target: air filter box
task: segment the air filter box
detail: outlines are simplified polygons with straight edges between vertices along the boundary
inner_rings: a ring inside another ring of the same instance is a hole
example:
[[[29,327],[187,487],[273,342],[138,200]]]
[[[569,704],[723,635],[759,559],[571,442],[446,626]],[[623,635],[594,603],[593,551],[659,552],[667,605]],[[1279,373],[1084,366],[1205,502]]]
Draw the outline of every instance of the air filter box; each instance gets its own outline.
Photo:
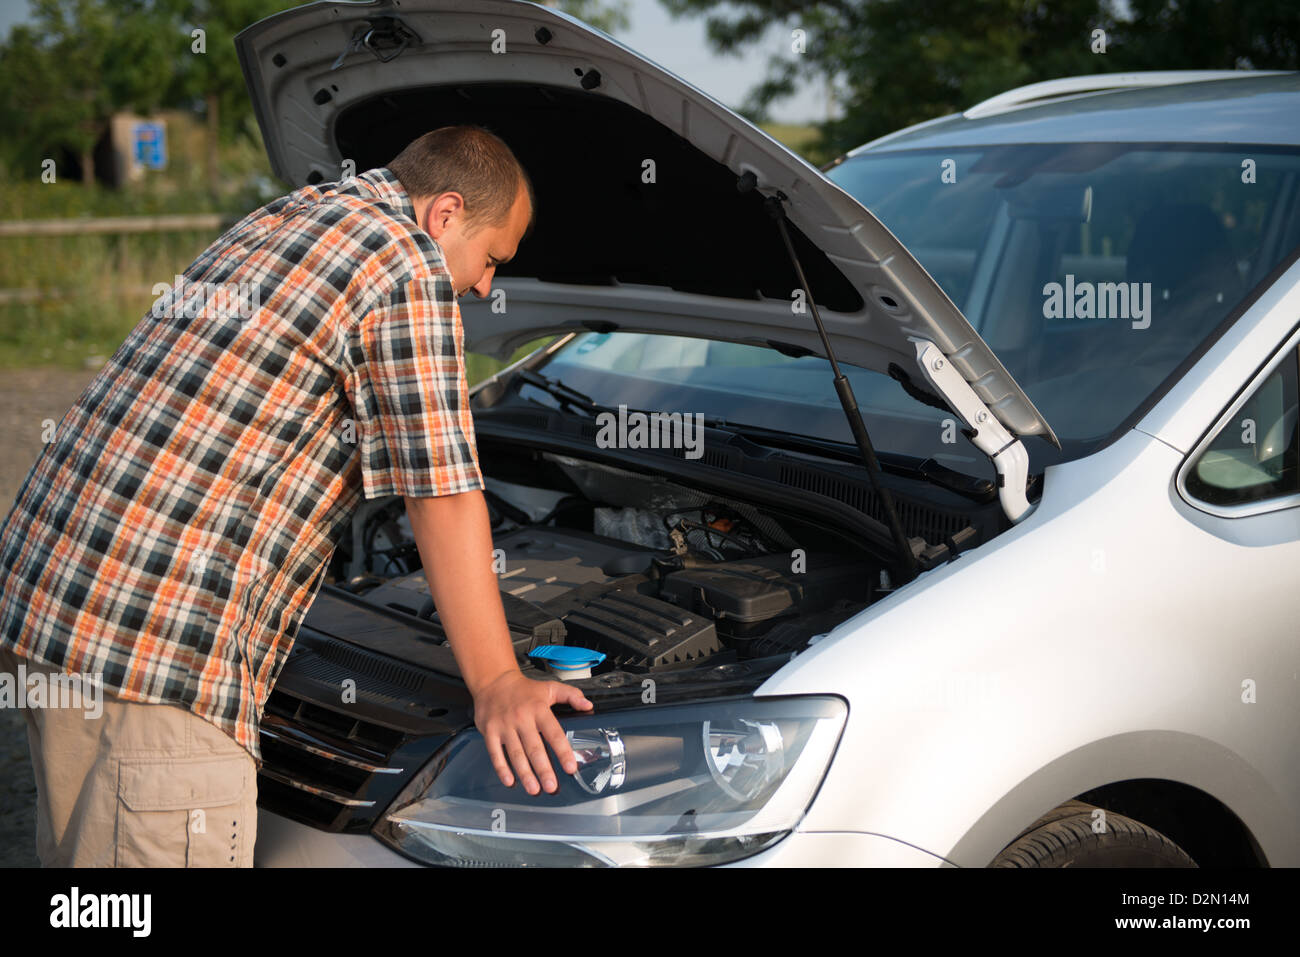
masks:
[[[869,599],[872,570],[866,563],[829,554],[804,556],[803,571],[793,571],[794,560],[787,554],[776,554],[753,559],[688,567],[665,575],[661,584],[660,597],[715,621],[724,636],[744,640],[762,633],[773,619],[817,611],[840,599],[865,601]]]

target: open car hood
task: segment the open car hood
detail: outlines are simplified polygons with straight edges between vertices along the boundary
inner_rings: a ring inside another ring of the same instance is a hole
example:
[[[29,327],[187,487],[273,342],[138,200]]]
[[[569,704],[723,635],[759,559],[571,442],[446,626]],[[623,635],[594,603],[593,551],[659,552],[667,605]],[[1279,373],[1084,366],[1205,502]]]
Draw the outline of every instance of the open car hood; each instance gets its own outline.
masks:
[[[359,171],[386,164],[414,137],[439,126],[468,122],[488,127],[509,144],[533,179],[537,198],[535,229],[510,263],[498,268],[492,298],[461,301],[467,348],[502,356],[539,335],[587,329],[636,331],[702,337],[777,347],[790,354],[825,354],[775,222],[763,207],[763,196],[784,193],[790,231],[837,359],[884,373],[895,363],[918,383],[936,390],[983,440],[975,442],[992,458],[1021,436],[1036,435],[1060,445],[1047,422],[956,306],[894,235],[854,198],[767,134],[700,91],[604,34],[558,11],[517,0],[480,0],[467,8],[462,0],[378,0],[372,3],[317,2],[264,19],[238,34],[236,45],[274,171],[292,185],[339,180],[348,160]],[[749,172],[758,188],[741,193],[736,180]]]

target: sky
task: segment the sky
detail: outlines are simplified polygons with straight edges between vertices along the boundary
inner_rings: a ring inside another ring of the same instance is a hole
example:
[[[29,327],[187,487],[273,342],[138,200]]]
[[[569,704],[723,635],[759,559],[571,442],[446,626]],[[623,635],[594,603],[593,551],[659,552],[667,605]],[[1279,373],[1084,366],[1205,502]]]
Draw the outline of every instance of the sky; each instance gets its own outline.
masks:
[[[673,20],[656,0],[630,0],[628,8],[631,27],[615,35],[618,40],[730,107],[739,106],[750,88],[762,78],[769,55],[788,49],[789,32],[774,25],[761,42],[739,56],[718,56],[707,46],[703,17]],[[826,113],[825,95],[820,87],[801,89],[797,95],[772,105],[771,116],[777,122],[802,123],[823,120]],[[0,0],[0,36],[6,35],[11,26],[28,17],[28,0]]]
[[[740,56],[722,56],[712,51],[707,44],[703,16],[673,20],[657,0],[631,0],[629,7],[630,29],[615,35],[616,39],[730,107],[739,107],[749,90],[763,78],[770,55],[788,51],[790,41],[789,28],[772,25],[761,43],[753,45]],[[771,109],[772,118],[779,122],[806,123],[825,119],[826,107],[823,89],[819,87],[803,88],[793,97],[774,104]]]
[[[7,34],[11,26],[25,19],[27,15],[27,0],[0,0],[0,36]]]

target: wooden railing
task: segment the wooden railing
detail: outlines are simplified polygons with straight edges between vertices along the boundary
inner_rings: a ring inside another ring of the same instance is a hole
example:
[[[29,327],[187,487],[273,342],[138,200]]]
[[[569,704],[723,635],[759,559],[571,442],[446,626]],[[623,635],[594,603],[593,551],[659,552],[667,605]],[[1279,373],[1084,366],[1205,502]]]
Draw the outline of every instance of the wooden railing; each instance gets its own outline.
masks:
[[[209,230],[220,231],[237,222],[237,218],[218,213],[204,214],[84,218],[69,218],[38,220],[0,221],[0,237],[112,234]]]
[[[39,237],[106,234],[131,234],[188,231],[208,231],[217,234],[237,222],[239,217],[216,213],[145,216],[100,217],[74,217],[55,219],[0,221],[0,237]],[[75,294],[67,290],[49,289],[0,289],[0,306],[18,303],[32,303],[54,299],[67,298]],[[153,286],[141,285],[128,288],[126,292],[140,295],[151,294]]]

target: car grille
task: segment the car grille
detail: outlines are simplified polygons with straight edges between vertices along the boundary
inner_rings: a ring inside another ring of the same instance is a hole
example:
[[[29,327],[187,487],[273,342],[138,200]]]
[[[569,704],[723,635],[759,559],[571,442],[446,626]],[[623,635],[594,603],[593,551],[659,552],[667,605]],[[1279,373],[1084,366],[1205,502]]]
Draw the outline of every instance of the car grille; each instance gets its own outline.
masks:
[[[457,697],[468,693],[430,676],[427,672],[308,627],[302,628],[268,699],[260,724],[260,745],[263,759],[258,778],[258,806],[285,817],[329,831],[356,832],[367,830],[437,748],[468,719],[455,705]],[[341,606],[324,600],[322,618],[339,617]],[[356,699],[343,704],[341,690],[349,681]]]
[[[346,829],[346,824],[356,818],[371,819],[378,810],[376,797],[368,795],[368,786],[376,775],[402,776],[409,770],[393,762],[394,753],[406,736],[402,733],[337,712],[276,690],[271,693],[261,724],[261,746],[264,764],[259,773],[259,804],[286,816],[330,830]]]

